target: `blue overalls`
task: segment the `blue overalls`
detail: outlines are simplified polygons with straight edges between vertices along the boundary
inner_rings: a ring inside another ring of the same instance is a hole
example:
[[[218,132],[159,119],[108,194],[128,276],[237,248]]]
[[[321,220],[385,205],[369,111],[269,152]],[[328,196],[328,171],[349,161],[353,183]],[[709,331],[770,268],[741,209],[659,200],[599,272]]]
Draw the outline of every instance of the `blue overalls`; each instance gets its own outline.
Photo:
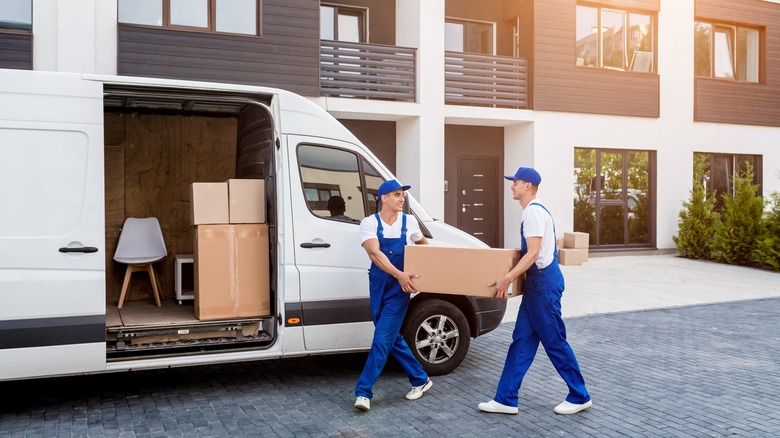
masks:
[[[535,356],[540,341],[552,363],[569,388],[566,401],[576,404],[583,404],[590,400],[578,363],[572,349],[566,340],[566,330],[561,314],[561,299],[564,288],[564,278],[558,266],[557,241],[552,263],[544,269],[539,269],[535,262],[527,271],[527,276],[524,283],[524,292],[506,360],[494,400],[501,404],[514,407],[518,406],[518,392],[523,379]],[[527,244],[521,223],[521,250],[526,253]],[[549,213],[547,209],[540,204],[530,204],[539,206]]]
[[[400,332],[409,303],[409,294],[405,293],[396,279],[373,263],[369,271],[370,293],[370,304],[375,330],[371,348],[366,363],[355,388],[355,396],[371,399],[373,395],[371,388],[378,378],[385,365],[389,355],[393,356],[399,364],[413,386],[423,386],[428,380],[428,376],[412,353]],[[404,259],[404,248],[406,244],[406,214],[402,215],[402,229],[400,238],[385,238],[379,214],[375,214],[378,223],[377,236],[379,241],[380,249],[397,269],[403,271]]]

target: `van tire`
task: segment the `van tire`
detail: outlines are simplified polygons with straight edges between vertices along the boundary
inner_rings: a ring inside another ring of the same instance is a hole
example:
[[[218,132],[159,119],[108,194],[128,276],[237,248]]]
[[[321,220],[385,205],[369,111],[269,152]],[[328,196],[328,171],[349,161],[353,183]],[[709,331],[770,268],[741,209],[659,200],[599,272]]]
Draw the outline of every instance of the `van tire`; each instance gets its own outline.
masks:
[[[404,322],[401,332],[415,357],[429,375],[441,375],[449,373],[459,366],[467,354],[470,343],[470,330],[468,321],[461,310],[452,303],[437,299],[427,299],[417,304],[412,302]],[[443,322],[443,330],[437,329]]]

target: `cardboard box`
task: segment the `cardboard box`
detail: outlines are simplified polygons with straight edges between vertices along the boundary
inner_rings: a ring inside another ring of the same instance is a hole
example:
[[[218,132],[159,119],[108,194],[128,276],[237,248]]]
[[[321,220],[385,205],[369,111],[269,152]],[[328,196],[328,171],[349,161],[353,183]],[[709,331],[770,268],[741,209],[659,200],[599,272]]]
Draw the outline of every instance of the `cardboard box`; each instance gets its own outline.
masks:
[[[234,224],[257,224],[266,222],[264,180],[258,179],[231,179],[227,181],[228,185],[229,223]]]
[[[589,234],[581,232],[565,232],[564,235],[564,243],[563,248],[573,248],[580,249],[585,248],[586,250],[589,246]]]
[[[576,266],[580,265],[588,260],[588,248],[563,248],[559,250],[559,264],[561,265]]]
[[[194,313],[199,320],[210,320],[265,316],[270,314],[270,289],[268,227],[264,224],[253,224],[249,225],[199,225],[196,230],[194,247],[195,271]]]
[[[228,185],[224,182],[214,183],[196,182],[191,184],[190,191],[190,199],[191,225],[218,224],[225,224],[229,223],[228,195]]]
[[[498,277],[505,274],[518,263],[520,256],[520,249],[487,249],[440,247],[425,245],[405,246],[404,270],[418,275],[414,282],[418,289],[423,292],[489,297],[494,295],[494,287],[489,287]],[[511,297],[522,295],[522,281],[523,275],[510,285]]]

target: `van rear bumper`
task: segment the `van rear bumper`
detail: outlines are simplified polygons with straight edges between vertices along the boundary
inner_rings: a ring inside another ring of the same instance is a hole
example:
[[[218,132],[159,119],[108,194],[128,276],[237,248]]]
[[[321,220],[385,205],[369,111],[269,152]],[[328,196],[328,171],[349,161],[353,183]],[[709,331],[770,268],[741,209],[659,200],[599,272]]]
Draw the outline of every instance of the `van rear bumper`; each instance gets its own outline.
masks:
[[[503,319],[506,310],[507,300],[481,297],[469,297],[475,310],[475,314],[477,329],[475,337],[483,335],[497,328]]]

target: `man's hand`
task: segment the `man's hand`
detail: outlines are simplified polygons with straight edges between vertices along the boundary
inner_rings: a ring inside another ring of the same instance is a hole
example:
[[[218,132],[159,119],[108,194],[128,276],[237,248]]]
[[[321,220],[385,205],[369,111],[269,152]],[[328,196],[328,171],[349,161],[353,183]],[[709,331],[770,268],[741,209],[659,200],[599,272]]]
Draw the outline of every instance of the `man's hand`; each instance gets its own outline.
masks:
[[[396,277],[404,293],[412,293],[419,292],[417,288],[414,284],[412,279],[418,277],[418,276],[412,273],[404,272],[400,272]]]
[[[511,278],[507,274],[497,278],[496,281],[488,285],[490,287],[495,287],[494,297],[498,299],[508,299],[508,288],[511,282]]]

